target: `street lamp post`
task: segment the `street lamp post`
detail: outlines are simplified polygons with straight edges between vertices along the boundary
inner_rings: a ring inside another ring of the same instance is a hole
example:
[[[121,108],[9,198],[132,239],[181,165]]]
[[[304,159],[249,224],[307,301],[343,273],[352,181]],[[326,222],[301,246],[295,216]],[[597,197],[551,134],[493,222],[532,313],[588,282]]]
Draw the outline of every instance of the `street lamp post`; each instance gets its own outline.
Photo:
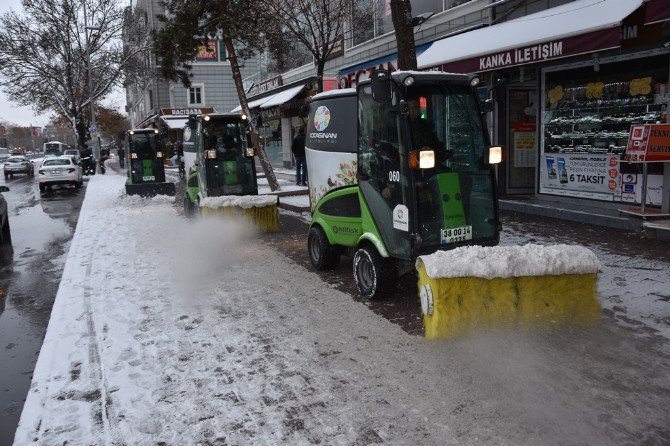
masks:
[[[85,28],[86,46],[87,67],[88,77],[89,99],[89,103],[91,110],[91,125],[89,129],[90,133],[95,133],[90,129],[95,129],[97,133],[93,87],[93,83],[91,65],[91,57],[90,44],[89,31],[98,31],[102,28],[98,27],[88,26],[86,10],[86,3],[84,0],[83,4]],[[99,139],[96,134],[94,157],[98,162],[99,166],[100,154],[100,148]],[[96,166],[96,170],[100,173],[100,168]]]

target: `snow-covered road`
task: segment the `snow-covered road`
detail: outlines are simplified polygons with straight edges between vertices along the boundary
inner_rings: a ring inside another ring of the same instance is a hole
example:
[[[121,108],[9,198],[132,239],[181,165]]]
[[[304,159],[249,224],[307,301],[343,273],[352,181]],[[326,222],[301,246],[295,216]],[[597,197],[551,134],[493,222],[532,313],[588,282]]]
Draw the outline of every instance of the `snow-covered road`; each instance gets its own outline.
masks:
[[[523,333],[478,334],[451,342],[432,342],[410,335],[271,248],[242,225],[214,220],[188,220],[178,215],[168,198],[143,199],[122,196],[124,178],[116,174],[91,177],[43,346],[15,440],[16,445],[37,444],[183,445],[198,444],[512,444],[613,444],[669,441],[670,363],[666,345],[648,345],[622,331],[605,329],[557,334]]]

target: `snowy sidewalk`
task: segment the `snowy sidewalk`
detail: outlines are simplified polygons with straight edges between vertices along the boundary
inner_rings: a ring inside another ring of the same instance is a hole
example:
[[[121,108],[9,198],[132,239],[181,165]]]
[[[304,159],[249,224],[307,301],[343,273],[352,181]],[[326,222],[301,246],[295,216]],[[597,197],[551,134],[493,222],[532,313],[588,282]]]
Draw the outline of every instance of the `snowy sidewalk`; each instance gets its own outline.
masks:
[[[122,175],[97,175],[90,180],[45,338],[14,444],[67,445],[324,444],[608,444],[640,440],[640,433],[661,432],[666,420],[663,391],[641,388],[649,383],[647,357],[620,339],[615,354],[625,354],[627,367],[613,368],[607,351],[598,348],[600,340],[586,341],[577,333],[560,348],[523,334],[474,337],[450,343],[432,343],[408,334],[265,245],[243,226],[216,220],[186,220],[172,206],[173,199],[124,197]],[[597,351],[599,356],[584,362],[584,349]],[[619,390],[618,381],[639,391]]]

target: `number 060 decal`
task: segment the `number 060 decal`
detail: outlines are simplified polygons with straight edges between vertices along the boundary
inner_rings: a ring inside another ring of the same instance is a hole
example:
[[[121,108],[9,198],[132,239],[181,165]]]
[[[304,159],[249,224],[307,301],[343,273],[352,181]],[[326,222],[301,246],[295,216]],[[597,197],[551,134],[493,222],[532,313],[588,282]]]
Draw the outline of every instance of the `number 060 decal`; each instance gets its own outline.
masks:
[[[390,171],[389,174],[389,181],[392,182],[396,182],[400,181],[400,175],[399,171]]]

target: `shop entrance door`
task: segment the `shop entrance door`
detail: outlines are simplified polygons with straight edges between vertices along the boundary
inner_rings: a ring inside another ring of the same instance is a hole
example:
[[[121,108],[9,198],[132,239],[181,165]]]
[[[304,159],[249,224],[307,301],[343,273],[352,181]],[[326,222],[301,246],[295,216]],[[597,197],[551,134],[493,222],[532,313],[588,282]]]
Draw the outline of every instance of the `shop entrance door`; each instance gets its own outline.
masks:
[[[508,114],[507,124],[508,132],[508,160],[506,164],[506,173],[507,178],[505,190],[506,194],[533,194],[535,190],[535,183],[538,147],[537,120],[538,101],[536,88],[510,87],[507,94],[508,102],[507,106]]]

